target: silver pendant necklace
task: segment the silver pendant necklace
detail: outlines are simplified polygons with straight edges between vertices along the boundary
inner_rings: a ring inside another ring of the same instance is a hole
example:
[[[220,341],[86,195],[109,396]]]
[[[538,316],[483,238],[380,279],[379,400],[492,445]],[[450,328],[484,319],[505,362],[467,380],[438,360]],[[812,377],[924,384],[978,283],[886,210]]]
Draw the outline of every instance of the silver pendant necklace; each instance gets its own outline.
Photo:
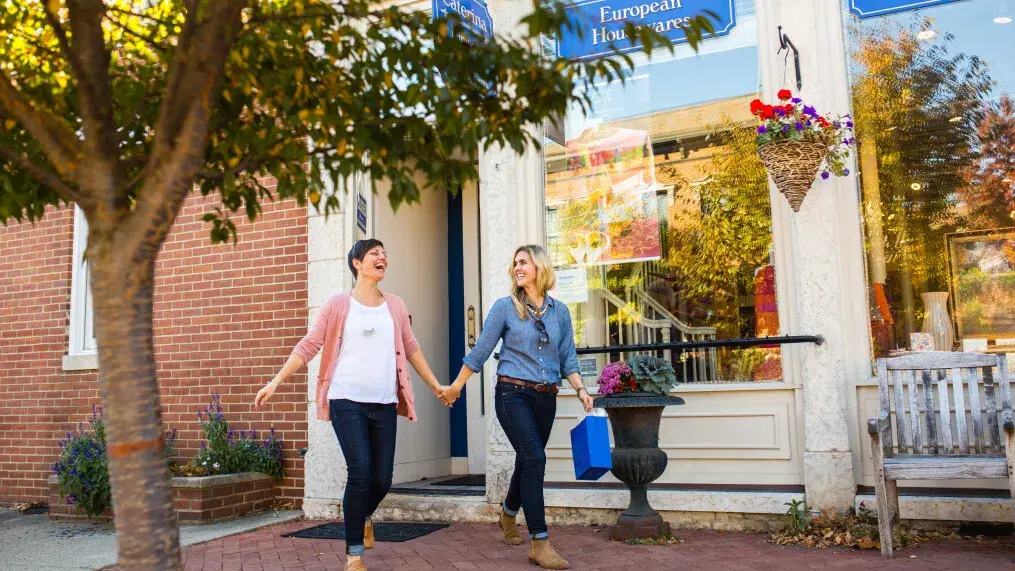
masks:
[[[364,337],[372,337],[376,332],[376,316],[373,316],[373,319],[371,320],[371,324],[369,328],[364,328],[363,333]],[[361,311],[362,311],[365,317],[368,312],[365,307],[365,305]]]

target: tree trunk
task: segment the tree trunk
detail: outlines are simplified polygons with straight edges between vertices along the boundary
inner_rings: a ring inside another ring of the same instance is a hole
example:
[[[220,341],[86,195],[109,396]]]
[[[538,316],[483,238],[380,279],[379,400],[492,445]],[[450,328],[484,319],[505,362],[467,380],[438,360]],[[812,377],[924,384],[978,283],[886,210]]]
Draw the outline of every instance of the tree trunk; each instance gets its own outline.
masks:
[[[94,230],[89,237],[89,260],[93,292],[96,338],[99,349],[99,384],[105,413],[107,446],[118,549],[118,562],[122,569],[181,569],[179,534],[173,510],[168,465],[165,457],[162,422],[154,355],[153,330],[153,300],[155,259],[160,245],[148,245],[133,252],[116,251],[125,247],[115,236],[98,236]]]

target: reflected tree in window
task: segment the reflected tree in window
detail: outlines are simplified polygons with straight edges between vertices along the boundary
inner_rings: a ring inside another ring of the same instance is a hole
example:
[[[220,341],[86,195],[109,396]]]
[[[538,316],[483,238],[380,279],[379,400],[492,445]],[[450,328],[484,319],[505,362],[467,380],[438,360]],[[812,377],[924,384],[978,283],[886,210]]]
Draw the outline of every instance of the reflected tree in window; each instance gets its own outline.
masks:
[[[874,308],[882,328],[874,327],[875,353],[881,355],[917,329],[922,309],[914,297],[920,292],[947,291],[947,264],[945,234],[964,227],[964,212],[960,207],[960,194],[966,186],[969,167],[976,162],[977,125],[982,121],[985,100],[993,86],[986,64],[977,57],[948,51],[953,34],[935,32],[933,19],[920,19],[904,25],[885,19],[853,26],[853,103],[859,152],[870,277],[877,298]]]

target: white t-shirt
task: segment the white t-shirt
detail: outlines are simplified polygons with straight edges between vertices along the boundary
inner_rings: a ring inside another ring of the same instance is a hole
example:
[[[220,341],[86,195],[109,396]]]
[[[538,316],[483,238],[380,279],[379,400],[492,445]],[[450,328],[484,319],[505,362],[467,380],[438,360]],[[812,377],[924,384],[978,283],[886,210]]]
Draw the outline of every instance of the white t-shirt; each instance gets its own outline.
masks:
[[[327,396],[329,400],[342,399],[366,403],[397,403],[397,384],[394,324],[386,302],[377,307],[368,307],[351,298],[350,310],[344,325],[342,344]]]

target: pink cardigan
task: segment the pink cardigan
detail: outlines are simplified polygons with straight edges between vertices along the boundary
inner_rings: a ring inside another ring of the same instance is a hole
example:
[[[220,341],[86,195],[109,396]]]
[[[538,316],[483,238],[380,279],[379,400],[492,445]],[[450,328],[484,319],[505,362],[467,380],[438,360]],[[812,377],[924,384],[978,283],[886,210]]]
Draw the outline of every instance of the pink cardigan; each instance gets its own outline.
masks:
[[[323,347],[316,393],[316,417],[320,420],[330,421],[329,405],[327,396],[340,351],[345,322],[351,303],[351,294],[343,293],[329,297],[308,333],[294,348],[293,354],[299,356],[305,363],[309,363]],[[414,398],[407,359],[421,348],[412,333],[409,314],[404,302],[395,295],[383,294],[394,324],[397,377],[397,411],[399,415],[408,417],[409,421],[415,421]]]

